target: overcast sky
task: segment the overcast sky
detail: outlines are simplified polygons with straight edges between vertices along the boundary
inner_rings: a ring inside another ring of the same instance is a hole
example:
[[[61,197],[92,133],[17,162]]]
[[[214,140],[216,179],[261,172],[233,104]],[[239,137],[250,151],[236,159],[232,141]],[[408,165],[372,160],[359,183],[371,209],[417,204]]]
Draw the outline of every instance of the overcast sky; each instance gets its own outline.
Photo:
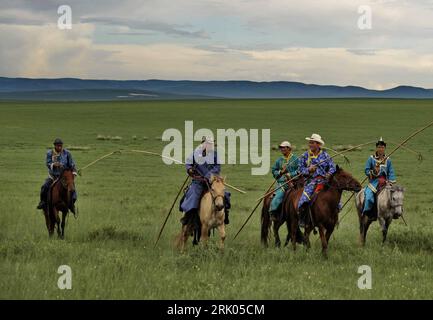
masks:
[[[243,80],[266,81],[282,80],[321,84],[358,85],[378,90],[401,85],[411,85],[433,88],[433,0],[196,0],[0,0],[0,76],[15,77],[72,77],[102,79],[142,79]],[[57,9],[62,3],[72,7],[72,30],[60,30],[57,26]],[[359,30],[359,5],[369,5],[373,10],[372,30]]]

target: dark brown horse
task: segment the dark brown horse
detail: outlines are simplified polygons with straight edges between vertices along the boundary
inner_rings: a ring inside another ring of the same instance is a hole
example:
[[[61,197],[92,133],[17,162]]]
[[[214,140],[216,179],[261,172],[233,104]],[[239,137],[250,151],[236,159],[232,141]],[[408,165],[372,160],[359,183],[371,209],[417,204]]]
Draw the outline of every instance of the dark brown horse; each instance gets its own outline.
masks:
[[[284,245],[287,246],[291,239],[291,231],[287,211],[282,210],[285,199],[289,196],[292,191],[299,188],[303,186],[303,177],[302,179],[298,179],[291,184],[291,188],[286,191],[281,207],[275,215],[275,219],[271,221],[271,217],[269,211],[270,205],[273,197],[273,193],[264,198],[262,210],[261,215],[261,243],[266,247],[268,247],[269,236],[269,232],[272,226],[276,248],[281,246],[281,242],[279,234],[279,230],[282,225],[286,223],[288,233]],[[298,227],[297,229],[297,240],[302,243],[303,239],[302,233]]]
[[[336,172],[330,179],[324,189],[318,193],[316,198],[311,206],[311,217],[313,221],[308,216],[304,234],[305,245],[310,248],[309,236],[311,232],[316,226],[318,228],[322,245],[322,253],[326,258],[328,244],[330,237],[338,220],[339,205],[343,190],[359,192],[363,186],[350,174],[337,166]],[[291,237],[293,248],[296,251],[296,230],[298,227],[298,203],[303,191],[302,187],[289,194],[283,203],[283,211],[287,212],[289,221],[291,228]]]
[[[44,210],[46,224],[50,237],[53,236],[55,227],[57,227],[58,238],[64,239],[65,226],[67,214],[72,204],[73,199],[72,195],[75,190],[74,177],[72,170],[68,169],[64,169],[61,173],[60,177],[55,180],[49,190],[48,195],[47,207]],[[58,212],[62,212],[62,217],[61,219]]]

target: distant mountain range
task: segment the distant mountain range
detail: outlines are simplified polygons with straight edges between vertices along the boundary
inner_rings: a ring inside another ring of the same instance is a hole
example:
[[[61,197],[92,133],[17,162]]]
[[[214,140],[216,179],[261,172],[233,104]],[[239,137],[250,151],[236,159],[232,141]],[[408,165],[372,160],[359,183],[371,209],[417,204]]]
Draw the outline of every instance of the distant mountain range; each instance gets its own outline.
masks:
[[[0,100],[27,100],[60,101],[85,101],[108,100],[151,100],[174,99],[276,99],[299,98],[392,98],[415,99],[433,99],[433,89],[427,89],[409,86],[400,86],[386,90],[370,90],[362,87],[352,86],[319,85],[296,82],[279,81],[265,82],[241,81],[193,81],[183,80],[179,81],[167,80],[89,80],[70,78],[48,79],[12,78],[0,77]]]

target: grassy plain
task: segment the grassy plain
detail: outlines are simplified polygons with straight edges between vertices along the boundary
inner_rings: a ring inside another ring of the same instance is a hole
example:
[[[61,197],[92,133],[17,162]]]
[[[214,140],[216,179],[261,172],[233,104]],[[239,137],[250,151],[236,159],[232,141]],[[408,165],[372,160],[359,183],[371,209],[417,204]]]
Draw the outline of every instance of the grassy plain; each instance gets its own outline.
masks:
[[[407,144],[424,155],[424,161],[419,163],[413,154],[400,150],[392,157],[400,185],[406,186],[405,207],[407,226],[400,220],[392,222],[387,243],[382,247],[378,223],[371,227],[366,248],[358,247],[358,229],[356,213],[352,206],[331,239],[327,262],[321,258],[319,241],[313,236],[313,248],[308,253],[302,248],[295,253],[287,248],[262,248],[259,242],[259,211],[235,242],[231,239],[271,180],[271,176],[251,176],[249,165],[225,165],[222,170],[229,182],[248,191],[247,196],[233,192],[231,218],[225,252],[221,254],[214,245],[207,249],[189,247],[188,253],[180,254],[173,247],[173,240],[180,228],[178,211],[174,211],[158,247],[152,248],[156,235],[173,199],[185,176],[183,166],[165,166],[159,158],[135,154],[117,154],[82,172],[83,176],[77,178],[79,218],[68,217],[65,241],[48,238],[42,214],[36,210],[40,185],[46,176],[44,161],[46,149],[57,135],[64,139],[66,146],[81,147],[71,152],[80,168],[102,155],[119,148],[142,149],[161,152],[165,143],[159,138],[166,128],[177,128],[183,131],[185,120],[194,120],[194,128],[270,128],[272,144],[288,139],[301,151],[307,136],[314,132],[320,133],[326,140],[328,146],[357,144],[382,137],[386,140],[398,142],[415,130],[432,120],[433,101],[397,100],[245,100],[60,103],[0,102],[0,298],[37,299],[359,299],[433,299],[433,188],[432,183],[433,161],[433,128],[426,131]],[[348,154],[352,164],[343,166],[361,180],[364,162],[373,150],[373,146]],[[71,266],[73,274],[72,290],[59,290],[57,286],[57,268],[64,264]],[[361,264],[372,267],[373,287],[370,291],[357,288],[358,268]],[[122,137],[122,140],[97,140],[97,135]],[[272,160],[278,155],[276,151],[271,151]],[[336,163],[344,164],[340,157]]]

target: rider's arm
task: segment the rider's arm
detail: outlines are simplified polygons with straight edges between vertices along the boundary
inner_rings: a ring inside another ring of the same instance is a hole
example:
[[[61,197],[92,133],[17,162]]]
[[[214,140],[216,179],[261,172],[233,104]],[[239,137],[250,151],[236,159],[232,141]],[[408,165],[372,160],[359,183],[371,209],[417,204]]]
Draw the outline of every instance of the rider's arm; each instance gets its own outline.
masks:
[[[192,153],[186,160],[185,167],[188,174],[192,173],[191,172],[194,168],[194,153]]]
[[[299,160],[299,170],[301,174],[305,176],[309,176],[310,174],[309,168],[307,164],[307,156],[305,153]]]
[[[291,177],[297,176],[299,168],[298,162],[299,163],[297,156],[293,155],[290,161],[289,162],[289,172]]]
[[[394,169],[390,158],[388,158],[387,163],[387,176],[388,180],[392,183],[394,183],[396,182],[396,178]]]
[[[48,151],[46,155],[46,166],[47,166],[49,170],[53,170],[53,164],[52,155],[52,151]]]
[[[72,155],[68,150],[67,153],[67,167],[71,169],[72,169],[73,172],[76,172],[76,168],[75,163],[73,159]]]
[[[279,177],[280,173],[279,159],[278,158],[272,167],[272,174],[275,179],[277,179]]]
[[[372,178],[373,174],[371,159],[372,159],[370,156],[366,162],[364,171],[366,176],[370,179]]]
[[[211,176],[214,175],[218,176],[220,174],[221,168],[220,162],[216,150],[214,153],[214,163],[210,170],[206,170],[208,171],[203,175],[208,179],[210,179]]]
[[[329,175],[333,175],[336,171],[336,166],[333,160],[333,158],[331,158],[328,154],[327,157],[328,170],[327,174]]]

